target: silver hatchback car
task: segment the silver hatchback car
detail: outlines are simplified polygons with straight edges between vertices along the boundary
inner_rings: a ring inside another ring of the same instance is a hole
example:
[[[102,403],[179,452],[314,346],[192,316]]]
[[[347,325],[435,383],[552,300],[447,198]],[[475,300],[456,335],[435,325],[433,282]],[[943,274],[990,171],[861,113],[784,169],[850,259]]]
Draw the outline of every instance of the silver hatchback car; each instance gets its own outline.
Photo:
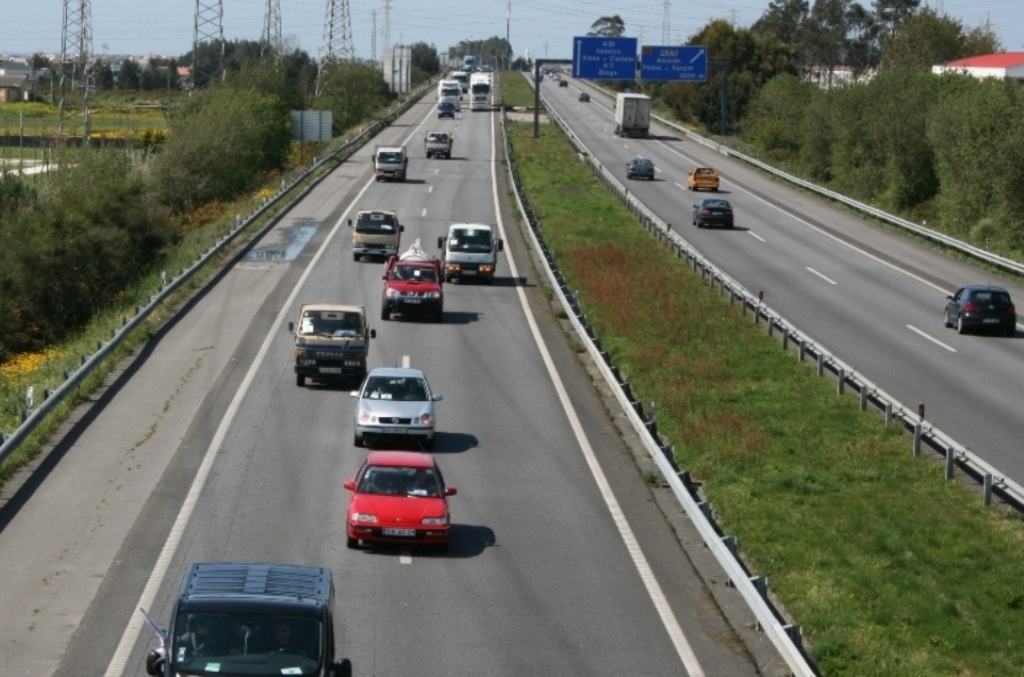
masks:
[[[415,444],[424,449],[433,449],[436,425],[435,403],[443,399],[441,394],[432,392],[422,370],[407,368],[375,368],[368,373],[359,390],[351,392],[351,396],[358,399],[355,410],[354,443],[355,447],[374,446],[384,442],[403,442]]]

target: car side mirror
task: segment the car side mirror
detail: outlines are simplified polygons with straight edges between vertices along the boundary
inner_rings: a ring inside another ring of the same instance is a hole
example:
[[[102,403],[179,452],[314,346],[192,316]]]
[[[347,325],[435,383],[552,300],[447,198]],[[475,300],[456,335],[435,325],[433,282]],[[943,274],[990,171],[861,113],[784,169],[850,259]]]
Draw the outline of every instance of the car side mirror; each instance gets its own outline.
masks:
[[[346,658],[337,662],[332,666],[332,670],[334,677],[352,677],[352,662]]]
[[[503,246],[504,244],[502,239],[498,239],[497,242],[497,251],[503,251]]]
[[[432,400],[435,401],[442,401],[443,399],[443,395],[438,393],[434,393],[433,395],[432,393]]]
[[[343,488],[350,491],[354,491],[355,489],[355,485],[353,480],[348,480],[343,482]]]
[[[289,321],[287,327],[288,325],[288,330],[290,333],[294,333],[295,329],[295,327],[294,322]]]
[[[399,232],[404,232],[404,225],[399,225]]]
[[[149,651],[146,657],[146,670],[147,674],[156,677],[163,674],[166,661],[165,650],[162,646]]]
[[[455,487],[446,486],[445,489],[445,496],[452,496],[457,494],[457,488]]]
[[[444,236],[440,236],[437,240],[437,244],[438,248],[443,249],[444,247]]]
[[[352,227],[353,225],[353,220],[350,218],[347,223],[348,227]]]

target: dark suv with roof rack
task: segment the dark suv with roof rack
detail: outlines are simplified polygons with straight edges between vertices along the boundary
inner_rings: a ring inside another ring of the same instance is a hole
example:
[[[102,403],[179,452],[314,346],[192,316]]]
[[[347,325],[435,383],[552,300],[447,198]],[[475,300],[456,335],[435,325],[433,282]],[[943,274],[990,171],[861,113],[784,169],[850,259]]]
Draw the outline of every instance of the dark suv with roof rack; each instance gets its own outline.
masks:
[[[149,675],[166,677],[211,674],[253,677],[259,675],[304,675],[314,677],[351,677],[353,667],[348,659],[335,660],[334,633],[332,613],[334,589],[330,568],[284,564],[219,562],[191,564],[184,576],[172,614],[170,629],[166,631],[144,610],[147,620],[159,637],[161,646],[147,654],[146,670]]]

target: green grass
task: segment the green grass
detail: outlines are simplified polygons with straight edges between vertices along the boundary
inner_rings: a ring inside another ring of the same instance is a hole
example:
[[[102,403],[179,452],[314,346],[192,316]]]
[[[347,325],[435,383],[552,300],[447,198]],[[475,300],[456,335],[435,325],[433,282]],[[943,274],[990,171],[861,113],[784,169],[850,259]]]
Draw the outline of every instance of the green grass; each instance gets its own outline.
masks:
[[[815,664],[826,675],[1000,675],[1024,673],[1024,640],[1017,625],[1024,615],[1024,588],[1019,571],[1024,551],[1024,525],[1017,515],[982,506],[979,493],[957,482],[945,482],[941,462],[911,455],[910,441],[895,428],[886,429],[879,415],[860,412],[857,398],[836,396],[834,381],[822,379],[721,296],[654,240],[582,164],[556,126],[543,126],[535,141],[532,124],[511,124],[515,161],[546,238],[571,288],[580,290],[582,305],[603,344],[642,400],[656,402],[658,428],[675,447],[679,465],[701,481],[726,533],[737,535],[743,556],[757,574],[766,576],[777,599],[803,631]],[[502,78],[506,99],[527,86],[518,75]]]

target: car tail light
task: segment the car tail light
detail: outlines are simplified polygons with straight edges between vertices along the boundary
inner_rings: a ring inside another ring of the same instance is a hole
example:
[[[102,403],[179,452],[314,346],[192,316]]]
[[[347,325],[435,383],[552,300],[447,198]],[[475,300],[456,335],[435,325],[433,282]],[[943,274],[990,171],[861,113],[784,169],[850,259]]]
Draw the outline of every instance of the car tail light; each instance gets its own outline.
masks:
[[[1005,310],[1006,314],[1015,314],[1015,307],[1012,303],[1007,306]]]
[[[972,313],[976,311],[976,306],[973,301],[969,301],[964,304],[963,308],[964,312]]]

